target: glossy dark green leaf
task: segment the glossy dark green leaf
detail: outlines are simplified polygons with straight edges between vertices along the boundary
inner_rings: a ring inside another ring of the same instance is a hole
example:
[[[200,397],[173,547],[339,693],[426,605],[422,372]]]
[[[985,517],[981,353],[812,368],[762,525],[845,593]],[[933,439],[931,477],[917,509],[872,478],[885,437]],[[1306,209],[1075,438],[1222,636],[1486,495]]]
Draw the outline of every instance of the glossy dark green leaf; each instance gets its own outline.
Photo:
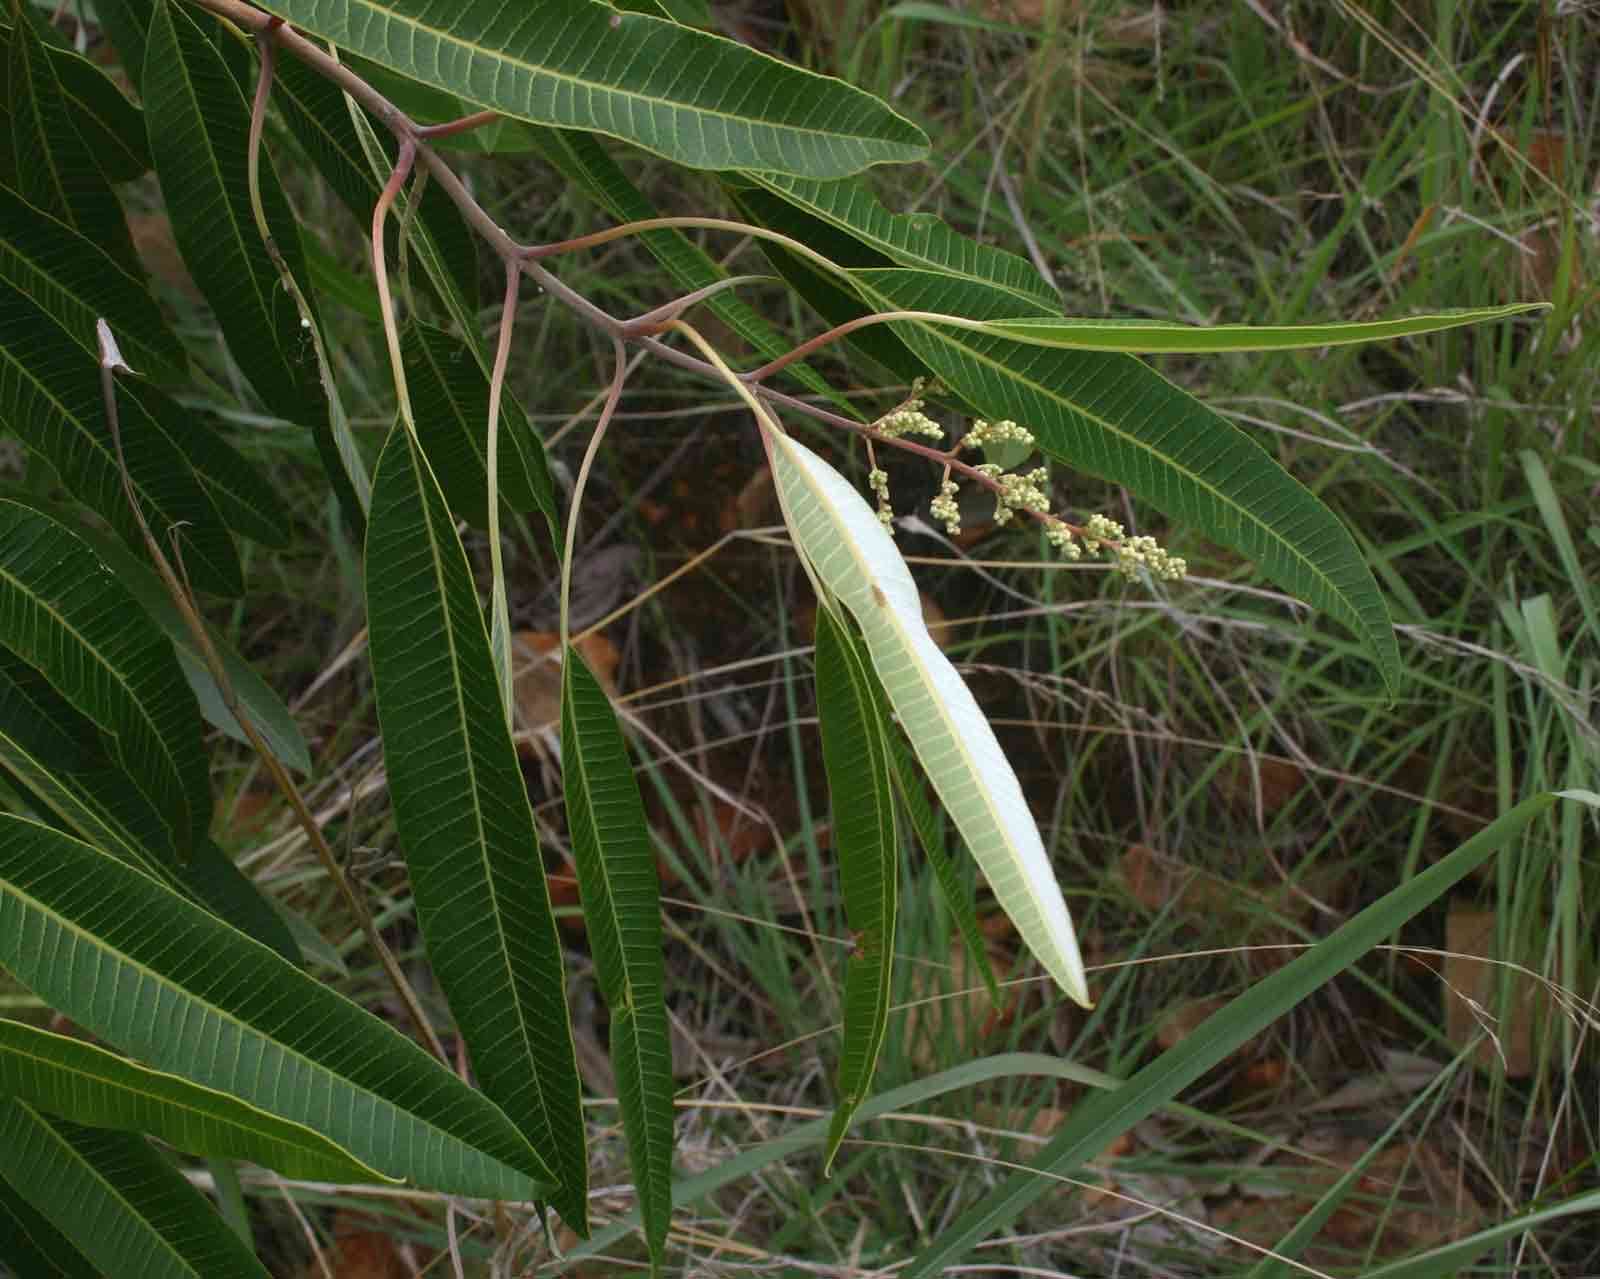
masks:
[[[20,1279],[100,1279],[100,1274],[63,1233],[24,1199],[0,1175],[0,1267],[9,1266],[11,1274]]]
[[[539,1151],[547,1154],[562,1183],[552,1200],[574,1229],[587,1233],[585,1144],[576,1061],[565,1000],[561,951],[526,789],[504,713],[472,572],[433,474],[403,428],[395,429],[379,461],[368,530],[366,572],[371,659],[395,818],[432,967],[468,1047],[480,1086]]]
[[[272,100],[302,148],[365,233],[370,225],[372,211],[382,187],[356,129],[348,100],[336,85],[295,58],[286,56],[277,59]],[[476,241],[453,203],[438,185],[430,182],[424,190],[415,219],[389,218],[386,235],[389,263],[398,261],[400,227],[406,221],[412,251],[422,261],[429,279],[448,294],[447,309],[470,316],[478,309],[479,289]],[[374,123],[369,126],[384,155],[392,160],[396,149],[391,133]]]
[[[155,166],[176,240],[191,275],[213,309],[234,360],[272,413],[307,426],[325,419],[328,410],[319,384],[313,347],[301,327],[299,312],[259,236],[248,197],[247,166],[248,104],[218,49],[183,8],[159,0],[150,28],[142,87]],[[260,159],[261,199],[275,243],[303,291],[310,289],[297,229],[268,153]]]
[[[48,53],[76,125],[85,145],[110,182],[119,183],[137,179],[150,169],[151,161],[142,112],[103,71],[86,58],[67,49],[49,48]]]
[[[1027,1169],[1014,1172],[962,1215],[913,1260],[904,1272],[908,1279],[929,1279],[956,1264],[989,1233],[1006,1226],[1044,1191],[1060,1183],[1050,1174],[1069,1173],[1091,1161],[1117,1135],[1127,1132],[1314,991],[1380,943],[1460,881],[1556,803],[1558,797],[1545,792],[1525,800],[1447,856],[1385,895],[1337,930],[1213,1014],[1202,1025],[1118,1087],[1089,1097],[1078,1105]]]
[[[111,755],[167,823],[180,857],[205,833],[210,817],[209,781],[196,702],[179,669],[170,644],[93,552],[63,526],[26,506],[0,501],[0,642],[39,671],[64,698],[107,732]]]
[[[73,113],[49,52],[30,22],[24,22],[12,29],[9,54],[9,79],[13,174],[19,194],[28,202],[56,216],[99,245],[130,273],[138,274],[137,260],[120,203],[75,122]]]
[[[490,384],[467,344],[436,328],[414,321],[402,333],[402,351],[417,434],[452,512],[477,527],[487,526],[487,490],[486,433]],[[499,495],[505,506],[514,512],[542,512],[555,536],[561,524],[553,485],[541,440],[512,396],[502,395],[499,440]]]
[[[67,334],[93,356],[97,351],[95,321],[103,316],[110,324],[129,363],[141,373],[182,375],[188,361],[180,342],[172,332],[143,279],[66,222],[28,203],[15,190],[0,184],[0,275],[52,314]]]
[[[84,1041],[0,1018],[0,1095],[8,1095],[36,1109],[87,1127],[153,1135],[179,1150],[202,1156],[246,1160],[290,1177],[348,1183],[376,1183],[386,1180],[381,1173],[355,1159],[326,1138],[307,1127],[278,1118],[226,1094],[162,1072],[154,1071]]]
[[[641,14],[624,14],[591,0],[544,0],[535,8],[509,7],[491,0],[270,0],[262,6],[302,28],[402,73],[520,120],[609,134],[691,167],[710,169],[757,168],[825,178],[843,176],[874,164],[918,160],[927,152],[923,133],[876,98],[841,82],[790,66],[729,40]]]
[[[1132,356],[1049,348],[920,322],[899,322],[894,329],[944,382],[990,420],[1011,419],[1032,430],[1040,451],[1066,465],[1117,482],[1184,524],[1255,559],[1268,577],[1298,598],[1327,611],[1357,635],[1392,691],[1400,675],[1399,654],[1387,606],[1352,536],[1327,507],[1242,431]],[[922,271],[887,269],[854,273],[868,299],[878,307],[949,313],[980,320],[1015,315],[1015,298],[989,286]]]
[[[31,821],[0,815],[0,964],[53,1007],[113,1046],[148,1065],[221,1091],[321,1133],[360,1160],[386,1173],[441,1192],[521,1201],[545,1196],[553,1183],[540,1158],[498,1107],[393,1028],[176,893],[82,843]]]
[[[0,279],[0,427],[13,432],[55,469],[68,491],[103,518],[143,555],[144,543],[128,503],[107,418],[98,361],[74,341],[54,316],[9,282]],[[150,526],[158,538],[177,528],[190,581],[199,590],[236,596],[243,586],[237,557],[218,510],[161,422],[144,411],[139,397],[120,394],[118,403],[126,465]]]
[[[136,1275],[144,1279],[268,1279],[268,1272],[196,1189],[143,1138],[135,1134],[97,1129],[46,1116],[22,1100],[0,1101],[0,1176],[107,1275]]]
[[[155,0],[96,0],[94,7],[97,22],[118,53],[122,70],[142,96],[142,83],[146,51]]]
[[[898,835],[887,739],[886,703],[879,695],[865,648],[829,607],[817,609],[816,679],[819,720],[832,819],[832,847],[837,857],[847,919],[854,944],[846,978],[843,1038],[836,1105],[824,1158],[826,1176],[854,1116],[868,1093],[886,1035],[891,999],[892,963],[898,904]]]
[[[653,1270],[660,1270],[671,1216],[673,1119],[671,1054],[664,999],[662,935],[656,862],[637,782],[617,717],[606,695],[575,649],[569,649],[562,664],[561,740],[564,796],[581,900],[600,990],[610,1012],[610,1053],[633,1175]]]

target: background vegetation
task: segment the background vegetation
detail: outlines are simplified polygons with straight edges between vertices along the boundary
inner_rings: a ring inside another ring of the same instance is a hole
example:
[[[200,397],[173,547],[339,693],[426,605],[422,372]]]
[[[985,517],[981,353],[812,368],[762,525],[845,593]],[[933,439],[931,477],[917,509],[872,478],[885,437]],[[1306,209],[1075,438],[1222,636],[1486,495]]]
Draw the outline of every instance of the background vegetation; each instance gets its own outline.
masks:
[[[911,1093],[897,1120],[863,1125],[826,1181],[813,1154],[762,1162],[676,1219],[671,1263],[681,1273],[859,1274],[901,1263],[1057,1126],[1098,1073],[1126,1076],[1264,973],[1531,793],[1596,783],[1600,670],[1600,440],[1595,423],[1600,11],[1581,3],[1396,0],[1299,4],[999,0],[962,6],[798,0],[718,7],[730,33],[881,94],[935,139],[933,160],[871,175],[890,208],[925,211],[1034,260],[1074,315],[1284,324],[1546,298],[1554,313],[1374,347],[1158,362],[1163,372],[1248,428],[1358,532],[1398,622],[1406,680],[1393,703],[1344,633],[1312,623],[1243,564],[1079,477],[1056,475],[1062,507],[1111,511],[1188,558],[1192,579],[1155,597],[1096,566],[1053,563],[1034,533],[989,529],[975,510],[959,546],[932,532],[932,475],[895,473],[901,543],[1043,820],[1095,979],[1099,1008],[1086,1014],[1049,995],[1000,916],[984,915],[1003,998],[985,992],[920,861],[904,881],[896,1012],[877,1086],[884,1093],[986,1060],[1011,1064],[955,1101]],[[1194,1275],[1244,1274],[1256,1257],[1216,1231],[1273,1245],[1359,1160],[1369,1161],[1301,1260],[1326,1273],[1362,1271],[1596,1185],[1595,917],[1600,885],[1590,820],[1558,808],[1473,884],[1199,1082],[1177,1108],[1136,1127],[979,1255],[996,1273]],[[830,1107],[842,963],[850,948],[829,847],[809,670],[811,592],[789,553],[769,543],[776,517],[748,417],[657,363],[631,382],[601,462],[579,544],[577,612],[652,761],[643,781],[663,876],[682,1176],[702,1171]],[[365,661],[350,657],[364,618],[358,562],[306,440],[235,416],[235,442],[294,505],[294,546],[252,565],[244,605],[212,618],[292,705],[315,754],[314,807],[349,851],[403,962],[418,944],[373,748],[376,720]],[[444,1205],[428,1196],[354,1197],[247,1181],[260,1254],[284,1274],[449,1273]],[[223,831],[252,877],[351,953],[363,940],[245,751],[223,783]],[[525,295],[511,377],[570,478],[584,439],[571,420],[605,390],[611,348],[561,309]],[[339,374],[374,452],[394,416],[357,230],[331,192],[280,164],[303,220],[326,229],[312,268],[351,313]],[[528,239],[555,242],[609,220],[535,157],[476,157],[456,152],[485,207]],[[563,263],[563,279],[616,313],[638,313],[666,299],[659,268],[626,240]],[[1563,1276],[1600,1272],[1600,1228],[1571,1218],[1501,1244],[1484,1273]],[[553,556],[543,527],[525,527],[510,553],[513,621],[536,648],[554,628]],[[519,686],[527,778],[546,825],[561,830],[549,735],[555,695],[535,668]],[[579,925],[565,933],[585,1091],[611,1098],[603,1019]],[[172,260],[158,190],[149,186],[134,236],[189,337],[212,323]],[[666,212],[704,212],[716,189],[659,172],[629,152],[630,172]],[[597,1188],[628,1179],[613,1107],[593,1105]],[[380,973],[353,966],[335,984],[370,1008],[389,999]],[[495,1223],[455,1222],[468,1268],[486,1266]],[[565,1271],[613,1274],[643,1258],[626,1239]],[[569,1240],[528,1239],[521,1262],[553,1273]],[[816,330],[775,289],[768,317],[798,337]],[[819,361],[835,385],[872,385],[834,354]],[[749,247],[708,235],[711,252],[762,269]],[[551,865],[552,892],[576,915],[570,868]],[[1052,1080],[1008,1053],[1049,1054],[1066,1073]],[[0,1009],[27,1017],[33,997],[11,991]],[[631,1201],[594,1202],[600,1226]],[[238,382],[216,343],[218,385]]]

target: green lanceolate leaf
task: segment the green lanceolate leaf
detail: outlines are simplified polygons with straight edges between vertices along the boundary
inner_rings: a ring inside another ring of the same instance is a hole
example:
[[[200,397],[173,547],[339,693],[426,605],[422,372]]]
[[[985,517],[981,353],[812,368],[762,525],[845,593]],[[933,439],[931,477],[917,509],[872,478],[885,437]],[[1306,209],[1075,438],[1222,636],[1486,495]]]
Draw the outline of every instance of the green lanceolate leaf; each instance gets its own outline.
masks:
[[[423,322],[411,322],[402,333],[402,352],[417,434],[452,512],[480,529],[487,526],[486,442],[489,384],[469,345]],[[543,513],[554,537],[559,524],[554,488],[542,444],[517,402],[509,395],[502,395],[499,443],[499,495],[510,511]]]
[[[116,334],[125,357],[140,373],[182,374],[188,359],[143,280],[101,247],[63,220],[31,204],[9,187],[0,186],[0,275],[54,316],[66,333],[92,356],[98,353],[95,331],[96,320],[104,316]]]
[[[181,668],[207,721],[241,743],[250,744],[211,675],[194,638],[157,573],[111,537],[95,529],[79,525],[73,531],[85,541],[172,642]],[[292,713],[282,700],[218,630],[208,625],[208,632],[233,692],[272,752],[283,763],[305,775],[313,770],[307,744]]]
[[[129,272],[137,272],[137,260],[119,201],[75,123],[54,63],[30,21],[16,25],[11,32],[9,74],[12,155],[19,194],[28,202],[51,213],[97,243]]]
[[[1522,303],[1493,307],[1452,309],[1384,320],[1284,326],[1227,325],[1199,326],[1141,320],[1097,320],[1028,315],[1017,319],[978,321],[951,316],[950,324],[1031,344],[1068,349],[1136,353],[1214,353],[1304,349],[1380,341],[1419,335],[1549,309],[1546,303]]]
[[[817,609],[816,666],[818,712],[832,817],[832,846],[838,858],[847,919],[855,943],[846,978],[843,1039],[836,1105],[824,1158],[824,1176],[828,1174],[855,1113],[867,1096],[887,1032],[898,893],[898,838],[887,739],[889,727],[882,713],[868,657],[842,620],[825,607]]]
[[[0,1175],[106,1275],[136,1275],[153,1279],[267,1279],[268,1272],[198,1191],[140,1135],[101,1130],[46,1116],[22,1099],[0,1100]]]
[[[670,1219],[673,1116],[670,1046],[665,1009],[658,877],[642,802],[622,732],[608,698],[577,652],[569,647],[563,662],[561,732],[564,795],[582,905],[600,990],[610,1011],[610,1047],[625,1135],[653,1271],[661,1267]]]
[[[435,478],[405,430],[395,429],[379,461],[368,530],[366,568],[371,656],[396,821],[430,958],[468,1048],[481,1087],[538,1150],[548,1156],[561,1180],[552,1200],[572,1227],[586,1234],[586,1162],[578,1076],[564,992],[560,947],[526,789],[504,714],[472,572]]]
[[[147,797],[111,758],[100,730],[52,687],[40,672],[7,649],[0,649],[0,762],[30,801],[37,817],[176,887],[177,855],[172,833]]]
[[[53,467],[70,493],[114,526],[124,539],[143,550],[143,540],[126,497],[106,411],[98,361],[73,340],[54,317],[8,281],[0,281],[0,427],[12,431]],[[119,417],[128,472],[151,528],[159,536],[180,528],[184,560],[193,586],[219,594],[239,594],[242,585],[238,560],[218,510],[161,422],[145,412],[139,399],[118,394]]]
[[[303,952],[284,916],[264,893],[213,840],[207,839],[197,844],[188,863],[177,870],[178,887],[218,918],[247,936],[267,947],[292,964],[300,965]]]
[[[96,20],[117,51],[123,72],[141,95],[146,50],[153,13],[154,0],[97,0],[95,7]]]
[[[309,426],[326,417],[327,409],[317,378],[313,348],[301,327],[299,312],[258,234],[248,196],[247,151],[249,108],[221,53],[184,9],[160,0],[150,27],[142,84],[153,157],[176,241],[192,277],[212,307],[236,363],[274,414]],[[260,155],[261,198],[273,239],[303,291],[310,289],[296,225],[268,155]]]
[[[1069,913],[1017,778],[967,686],[928,633],[922,617],[919,593],[900,553],[870,507],[844,478],[808,449],[785,435],[769,435],[774,476],[792,538],[826,589],[843,603],[860,627],[882,685],[933,786],[1025,943],[1070,997],[1087,1007],[1089,1000],[1079,949]]]
[[[908,743],[898,728],[890,733],[890,753],[897,789],[919,843],[933,868],[939,890],[963,940],[967,953],[997,1006],[1003,1002],[985,941],[978,924],[976,907],[969,884],[947,850],[941,820],[927,797],[924,776]]]
[[[0,816],[0,964],[45,1001],[108,1043],[148,1065],[239,1098],[282,1118],[311,1127],[359,1160],[391,1175],[446,1193],[515,1200],[542,1198],[554,1183],[541,1159],[499,1108],[389,1026],[161,884],[69,837],[24,819]]]
[[[151,161],[142,113],[104,72],[87,59],[65,48],[48,48],[48,54],[76,126],[88,150],[110,183],[122,183],[138,178],[150,169]]]
[[[382,186],[356,128],[351,112],[362,109],[349,103],[340,89],[325,77],[292,56],[276,59],[273,101],[301,146],[365,233]],[[390,218],[387,223],[388,261],[396,261],[402,222],[411,241],[411,247],[451,312],[471,317],[479,305],[476,241],[453,203],[437,184],[429,183],[422,196],[414,219]],[[368,123],[371,133],[388,157],[396,153],[392,136]]]
[[[4,1177],[0,1175],[0,1265],[10,1265],[12,1274],[21,1279],[101,1279],[100,1273],[72,1244],[67,1236],[10,1187]]]
[[[933,214],[893,214],[858,180],[820,182],[773,174],[755,173],[743,175],[747,180],[863,244],[898,266],[925,269],[993,286],[1011,295],[1019,305],[1018,314],[1054,313],[1060,309],[1060,295],[1027,260],[959,234]]]
[[[624,222],[647,220],[661,215],[659,209],[637,188],[594,136],[572,131],[538,130],[533,139],[546,160],[562,174],[581,184],[611,215]],[[654,229],[640,234],[640,241],[685,291],[697,290],[726,277],[728,273],[678,229]],[[705,305],[766,359],[775,359],[788,351],[790,343],[753,307],[729,291],[712,295]],[[802,361],[788,366],[784,372],[812,392],[823,395],[850,416],[860,416],[848,398],[839,394],[829,383]]]
[[[1081,351],[1062,351],[922,322],[902,322],[893,326],[939,378],[985,418],[1014,420],[1031,430],[1041,451],[1054,460],[1123,485],[1174,518],[1255,559],[1270,578],[1305,602],[1327,610],[1359,637],[1391,690],[1400,676],[1398,648],[1383,597],[1353,538],[1331,511],[1243,432],[1131,356]],[[952,313],[976,319],[1005,318],[1014,301],[996,290],[923,272],[894,269],[856,273],[864,291],[877,307]]]
[[[823,178],[844,176],[874,164],[917,160],[927,153],[922,132],[870,95],[832,79],[801,70],[727,40],[650,16],[623,13],[591,0],[542,0],[537,7],[510,7],[488,0],[270,0],[262,6],[296,25],[388,67],[518,119],[612,135],[687,166],[707,169],[758,168]]]
[[[1522,802],[1443,859],[1381,898],[1313,947],[1215,1013],[1187,1037],[1116,1088],[1091,1096],[1077,1106],[1049,1143],[1030,1162],[1030,1168],[1015,1172],[964,1214],[912,1262],[905,1272],[909,1279],[929,1279],[954,1265],[987,1234],[1005,1227],[1043,1191],[1059,1183],[1049,1174],[1068,1173],[1086,1164],[1116,1136],[1130,1130],[1312,992],[1376,946],[1465,877],[1555,803],[1557,796],[1542,793]]]
[[[0,501],[0,642],[42,673],[61,696],[108,733],[112,756],[167,823],[180,857],[204,834],[211,816],[208,771],[200,740],[197,707],[166,639],[90,549],[61,525],[26,506]]]
[[[0,1020],[0,1094],[8,1094],[40,1110],[88,1127],[149,1134],[193,1155],[248,1160],[290,1177],[348,1183],[374,1183],[390,1180],[308,1127],[279,1118],[228,1095],[169,1074],[148,1069],[91,1044],[13,1021]]]

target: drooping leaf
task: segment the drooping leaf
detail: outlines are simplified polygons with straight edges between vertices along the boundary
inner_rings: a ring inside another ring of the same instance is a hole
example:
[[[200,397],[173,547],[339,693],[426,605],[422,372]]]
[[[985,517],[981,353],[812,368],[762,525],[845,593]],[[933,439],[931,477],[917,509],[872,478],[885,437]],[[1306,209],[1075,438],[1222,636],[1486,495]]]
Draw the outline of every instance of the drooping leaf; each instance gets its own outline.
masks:
[[[108,420],[97,360],[76,343],[55,318],[12,284],[0,279],[0,427],[12,431],[56,470],[66,488],[143,553],[144,543],[126,497]],[[196,589],[237,596],[242,587],[238,559],[216,506],[161,423],[144,411],[139,398],[120,394],[117,401],[127,469],[149,525],[159,538],[172,529],[180,529],[184,561]]]
[[[1485,322],[1549,308],[1546,303],[1522,303],[1491,307],[1449,309],[1419,315],[1371,321],[1332,322],[1319,324],[1268,326],[1237,324],[1200,326],[1135,319],[1103,320],[1024,315],[1020,318],[973,321],[960,317],[957,327],[971,325],[976,331],[1011,338],[1024,343],[1067,349],[1135,353],[1214,353],[1304,349],[1390,340]]]
[[[188,863],[177,870],[178,886],[189,896],[226,923],[270,949],[289,962],[298,966],[302,958],[301,947],[284,918],[265,894],[214,841],[206,839],[196,846]]]
[[[917,160],[927,152],[922,132],[872,96],[837,81],[791,66],[730,41],[647,15],[623,13],[591,0],[544,0],[535,8],[511,8],[485,0],[270,0],[261,6],[303,29],[400,72],[517,119],[608,134],[690,167],[709,169],[756,168],[825,178],[843,176],[874,164]]]
[[[150,1279],[268,1279],[268,1272],[198,1191],[142,1137],[131,1133],[101,1130],[46,1116],[22,1099],[0,1100],[0,1174],[21,1197],[65,1235],[106,1275],[136,1275]]]
[[[81,525],[73,529],[108,567],[142,609],[171,640],[180,665],[206,721],[246,745],[249,740],[229,710],[187,626],[155,570],[137,558],[118,542],[93,528]],[[313,771],[308,747],[293,714],[283,701],[217,629],[208,625],[209,639],[219,655],[230,686],[265,742],[280,761],[304,775]]]
[[[1059,312],[1060,295],[1026,259],[960,234],[933,214],[895,214],[886,209],[859,179],[822,182],[768,173],[751,173],[743,178],[859,242],[898,266],[924,269],[985,284],[1011,295],[1023,316]]]
[[[1186,1037],[1117,1088],[1090,1096],[1077,1107],[1025,1170],[1016,1171],[970,1208],[913,1260],[905,1272],[909,1279],[930,1279],[956,1263],[990,1232],[1005,1227],[1045,1190],[1058,1183],[1049,1174],[1068,1173],[1088,1162],[1118,1135],[1127,1132],[1331,978],[1386,939],[1471,872],[1556,802],[1556,796],[1545,792],[1522,802],[1446,857],[1385,895],[1337,930],[1219,1010]]]
[[[98,354],[94,326],[99,317],[107,318],[128,360],[140,373],[183,373],[188,359],[142,279],[69,224],[30,204],[10,187],[0,186],[0,275],[54,316],[64,332],[92,355]]]
[[[137,274],[137,261],[121,205],[77,127],[51,57],[30,21],[13,27],[10,42],[9,79],[13,174],[20,196],[58,218],[98,244],[130,273]]]
[[[816,676],[819,719],[832,818],[832,847],[837,857],[846,914],[854,943],[846,980],[838,1096],[824,1157],[824,1176],[828,1174],[853,1117],[868,1093],[887,1032],[898,899],[898,836],[887,741],[888,727],[870,670],[870,659],[842,620],[824,606],[816,611]]]
[[[792,538],[825,587],[845,605],[860,627],[882,685],[933,786],[1025,943],[1070,997],[1087,1007],[1089,1000],[1080,954],[1069,913],[1017,778],[967,686],[925,629],[916,585],[897,548],[866,502],[834,469],[789,436],[769,435],[774,475]]]
[[[201,1156],[247,1160],[291,1177],[346,1183],[374,1183],[390,1180],[308,1127],[281,1119],[231,1096],[166,1073],[154,1071],[84,1041],[9,1020],[0,1020],[0,1095],[9,1094],[36,1109],[87,1127],[153,1135],[178,1149]]]
[[[134,104],[101,69],[88,59],[67,48],[49,47],[47,52],[58,79],[69,111],[90,155],[111,183],[130,182],[150,170],[151,161],[141,108]]]
[[[665,1010],[659,888],[656,865],[639,789],[617,717],[605,693],[576,650],[569,648],[562,663],[561,739],[564,795],[580,894],[600,991],[610,1012],[610,1058],[617,1082],[619,1104],[653,1272],[660,1270],[671,1216],[673,1120],[671,1052]]]
[[[1283,469],[1245,433],[1131,356],[1047,348],[921,322],[900,322],[893,327],[940,378],[986,419],[1012,419],[1031,430],[1042,453],[1069,466],[1114,481],[1207,536],[1254,558],[1268,577],[1299,598],[1329,612],[1359,637],[1391,690],[1400,671],[1398,648],[1382,596],[1351,534],[1322,502]],[[923,272],[893,269],[856,273],[866,294],[880,308],[954,313],[976,319],[1005,318],[1013,300],[996,290]]]
[[[918,841],[934,870],[936,882],[975,970],[979,973],[996,1005],[1001,1004],[1001,996],[986,943],[981,932],[969,884],[947,849],[941,820],[927,797],[924,776],[903,733],[897,729],[890,734],[890,753],[897,789]]]
[[[175,238],[191,276],[212,307],[233,358],[270,410],[289,421],[310,425],[326,418],[327,406],[318,381],[314,353],[293,298],[284,287],[257,230],[248,195],[247,154],[249,106],[218,49],[185,10],[165,0],[158,0],[149,30],[142,87],[155,165]],[[308,298],[309,282],[294,220],[268,154],[260,156],[261,198],[267,222],[280,253]]]
[[[273,101],[306,153],[363,230],[369,226],[373,207],[383,187],[358,136],[351,112],[362,109],[349,103],[338,86],[293,56],[276,59]],[[422,195],[416,216],[408,220],[398,216],[388,219],[386,235],[389,262],[397,261],[401,224],[406,225],[412,248],[452,314],[472,315],[477,309],[479,292],[476,241],[456,208],[439,186],[430,182]],[[391,159],[397,147],[388,132],[368,125],[371,134]]]
[[[660,217],[660,211],[630,179],[594,136],[570,130],[536,130],[534,139],[542,155],[560,173],[583,186],[613,216],[624,223]],[[728,273],[679,229],[654,229],[640,234],[640,241],[685,291],[697,290],[725,277]],[[769,361],[784,354],[792,344],[752,306],[730,291],[714,294],[704,305]],[[859,412],[823,378],[802,361],[788,366],[784,372],[810,391],[827,397],[838,409],[854,417]]]
[[[34,510],[9,501],[0,501],[0,642],[37,669],[66,700],[106,732],[112,756],[167,823],[180,857],[204,834],[210,819],[209,777],[200,739],[197,705],[178,668],[170,644],[91,550],[64,527]]]
[[[4,1177],[0,1175],[0,1264],[11,1266],[11,1273],[22,1279],[101,1279],[100,1274],[62,1232],[10,1187]]]
[[[490,386],[468,345],[437,328],[415,320],[402,332],[402,351],[417,434],[452,512],[480,529],[487,526],[487,490],[486,433]],[[541,441],[513,396],[502,394],[499,441],[499,495],[510,511],[543,513],[554,537],[561,524],[554,489]]]
[[[115,1047],[150,1066],[221,1091],[321,1133],[358,1159],[391,1175],[446,1193],[515,1200],[542,1197],[554,1183],[540,1157],[495,1105],[398,1032],[278,956],[151,879],[75,840],[25,819],[0,815],[0,964],[53,1007]]]
[[[562,1181],[552,1200],[572,1227],[586,1234],[586,1161],[578,1075],[565,998],[560,947],[526,788],[504,714],[472,573],[434,476],[404,429],[396,427],[379,461],[367,542],[366,575],[371,656],[395,817],[432,966],[466,1043],[481,1087],[538,1150],[547,1153]]]

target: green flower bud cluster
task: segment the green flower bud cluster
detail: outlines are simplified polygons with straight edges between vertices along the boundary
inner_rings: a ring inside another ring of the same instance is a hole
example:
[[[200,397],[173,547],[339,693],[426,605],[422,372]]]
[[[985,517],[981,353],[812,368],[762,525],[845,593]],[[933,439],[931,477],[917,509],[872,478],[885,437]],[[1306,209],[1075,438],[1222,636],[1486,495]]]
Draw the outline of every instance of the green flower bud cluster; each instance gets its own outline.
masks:
[[[1186,576],[1187,564],[1183,558],[1171,555],[1150,536],[1128,536],[1121,524],[1097,513],[1090,516],[1084,528],[1083,548],[1090,553],[1100,550],[1103,544],[1112,557],[1116,571],[1133,581],[1139,577],[1141,570],[1148,570],[1156,580],[1175,581]],[[1048,535],[1053,544],[1063,546],[1053,535]],[[1060,531],[1070,540],[1071,536],[1064,528]],[[1068,553],[1068,558],[1077,559],[1077,555]]]
[[[974,449],[989,445],[1012,442],[1031,448],[1035,441],[1031,432],[1008,419],[992,423],[978,418],[960,441],[959,448]]]
[[[943,440],[945,429],[922,412],[924,401],[918,397],[906,401],[897,409],[873,422],[873,428],[882,435],[892,438],[898,438],[908,435],[918,435],[937,440]]]
[[[954,537],[961,533],[961,513],[958,498],[958,485],[954,481],[946,479],[941,485],[940,494],[930,502],[930,514],[936,519],[943,523],[949,536]]]
[[[889,483],[887,473],[881,469],[874,468],[868,474],[868,484],[877,499],[877,518],[884,527],[892,530],[894,515],[889,499]]]

